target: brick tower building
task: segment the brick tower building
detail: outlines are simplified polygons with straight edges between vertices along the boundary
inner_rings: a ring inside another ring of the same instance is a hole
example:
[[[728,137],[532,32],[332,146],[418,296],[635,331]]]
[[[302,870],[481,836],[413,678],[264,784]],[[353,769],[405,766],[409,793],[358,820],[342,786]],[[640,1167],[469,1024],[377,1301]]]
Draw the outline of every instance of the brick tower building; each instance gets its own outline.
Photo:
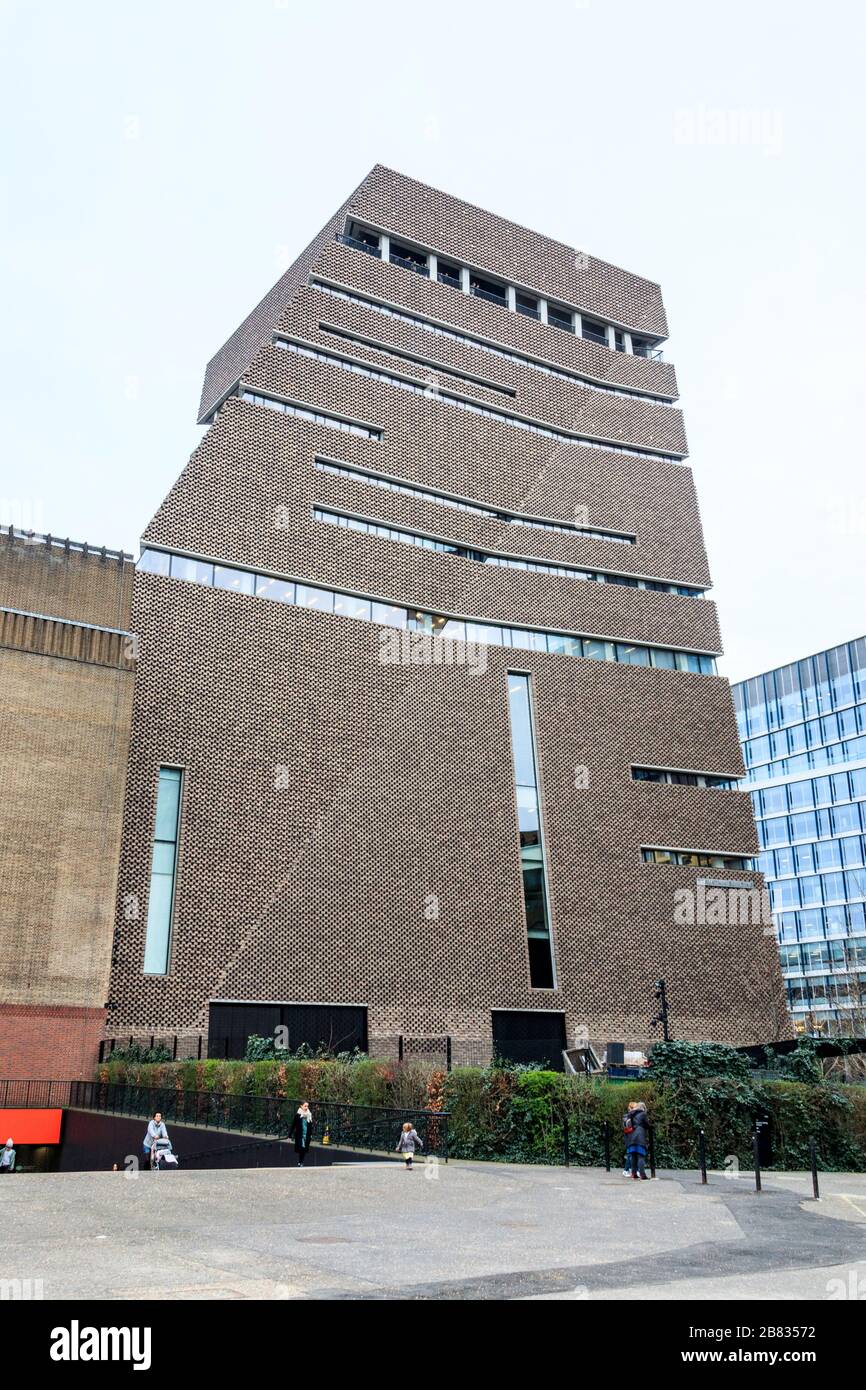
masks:
[[[451,1038],[455,1062],[501,1053],[554,1058],[579,1035],[647,1042],[656,977],[666,979],[674,1035],[749,1042],[771,1035],[782,997],[775,943],[759,924],[724,928],[674,921],[674,890],[704,882],[760,884],[750,865],[757,845],[749,797],[731,785],[743,772],[729,684],[714,673],[720,640],[673,369],[658,353],[668,325],[657,285],[377,166],[208,365],[200,410],[207,432],[147,529],[133,589],[132,626],[139,642],[107,1037],[176,1035],[182,1051],[241,1056],[247,1035],[286,1025],[290,1043],[360,1044],[382,1055]]]

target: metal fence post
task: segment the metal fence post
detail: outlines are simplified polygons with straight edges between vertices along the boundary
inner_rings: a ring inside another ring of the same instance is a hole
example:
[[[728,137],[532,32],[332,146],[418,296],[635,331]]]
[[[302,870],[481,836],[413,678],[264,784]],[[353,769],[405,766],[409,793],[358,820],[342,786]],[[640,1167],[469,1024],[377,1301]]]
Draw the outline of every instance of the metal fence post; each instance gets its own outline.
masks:
[[[610,1122],[605,1120],[603,1129],[604,1149],[604,1155],[605,1167],[607,1172],[611,1172],[611,1153],[610,1130]]]
[[[398,1040],[398,1061],[402,1063],[404,1059],[404,1042],[403,1035],[399,1035]]]
[[[564,1166],[570,1166],[569,1122],[567,1113],[563,1118],[563,1137],[564,1159]]]
[[[816,1142],[813,1137],[810,1141],[810,1150],[811,1168],[813,1195],[814,1200],[819,1200],[819,1188],[817,1164],[817,1151]]]
[[[701,1174],[701,1181],[702,1185],[706,1185],[708,1180],[707,1178],[706,1157],[705,1133],[702,1128],[699,1132],[699,1154]]]
[[[656,1176],[655,1151],[654,1126],[651,1122],[648,1125],[649,1148],[650,1170],[650,1175],[653,1180]]]
[[[759,1149],[759,1138],[757,1128],[753,1133],[752,1143],[755,1174],[755,1182],[756,1192],[761,1192],[762,1188],[760,1162]]]

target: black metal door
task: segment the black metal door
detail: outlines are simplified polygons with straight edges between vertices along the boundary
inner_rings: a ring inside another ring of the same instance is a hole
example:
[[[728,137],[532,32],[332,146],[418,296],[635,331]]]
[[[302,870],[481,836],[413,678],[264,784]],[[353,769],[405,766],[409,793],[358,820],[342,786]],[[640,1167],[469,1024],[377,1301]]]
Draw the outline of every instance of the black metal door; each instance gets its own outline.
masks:
[[[208,1056],[219,1058],[244,1058],[248,1038],[252,1035],[274,1038],[278,1028],[287,1030],[287,1050],[294,1052],[304,1044],[313,1052],[323,1049],[336,1053],[350,1051],[356,1047],[363,1051],[367,1051],[367,1009],[362,1007],[318,1004],[282,1004],[258,1002],[254,1003],[214,1003],[210,1005]]]
[[[544,1063],[552,1070],[564,1070],[562,1053],[566,1045],[565,1018],[563,1013],[540,1011],[494,1011],[492,1015],[494,1052],[501,1059],[519,1063]]]

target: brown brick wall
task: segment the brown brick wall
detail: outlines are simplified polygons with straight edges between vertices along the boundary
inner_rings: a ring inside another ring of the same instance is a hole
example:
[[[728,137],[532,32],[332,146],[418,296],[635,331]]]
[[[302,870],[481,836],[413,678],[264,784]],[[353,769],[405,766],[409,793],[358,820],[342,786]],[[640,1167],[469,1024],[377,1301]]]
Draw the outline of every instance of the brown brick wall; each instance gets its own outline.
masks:
[[[3,862],[2,932],[0,938],[0,998],[7,1002],[89,1006],[104,1002],[109,960],[120,822],[132,694],[132,673],[3,648],[0,652],[0,766],[4,793],[0,808],[0,856]]]
[[[658,285],[592,257],[581,256],[576,265],[576,248],[558,243],[377,165],[210,361],[205,376],[198,418],[204,418],[249,364],[259,347],[267,342],[281,314],[315,266],[323,271],[345,265],[352,284],[378,275],[373,257],[363,256],[371,265],[359,273],[352,264],[353,254],[334,244],[334,233],[343,229],[347,214],[382,226],[493,274],[520,282],[555,300],[560,299],[601,318],[653,336],[667,337],[667,326]],[[672,368],[665,364],[601,352],[590,343],[573,340],[568,348],[581,360],[594,361],[606,372],[634,374],[676,389]],[[471,305],[456,307],[461,296],[436,284],[428,304],[442,303],[447,313],[474,316],[491,337],[491,318]],[[555,353],[567,349],[555,341],[566,336],[546,327],[537,340]],[[387,284],[398,272],[391,265],[379,267]]]
[[[35,654],[42,654],[80,663],[131,669],[135,644],[130,634],[46,616],[41,616],[0,608],[0,647],[15,649]]]
[[[303,554],[305,572],[316,578],[319,553],[310,512],[315,501],[335,502],[340,495],[357,499],[357,511],[501,550],[697,585],[710,584],[691,472],[687,467],[593,450],[536,437],[323,365],[292,357],[297,369],[293,398],[316,405],[317,393],[327,389],[332,411],[388,424],[383,441],[365,440],[237,400],[229,400],[145,532],[146,540],[282,571]],[[318,454],[519,512],[573,521],[576,506],[586,506],[590,525],[638,535],[635,546],[510,526],[316,472],[312,460]],[[401,567],[409,566],[423,590],[402,596],[432,603],[438,595],[421,578],[425,561],[448,559],[382,540],[377,545],[395,567],[395,581],[404,579]],[[641,593],[642,600],[658,598],[676,606],[688,602],[699,623],[713,609],[704,601]],[[528,595],[540,576],[497,571],[497,585],[505,575]],[[277,507],[290,507],[290,528],[275,527]],[[511,610],[487,615],[520,621],[520,613]],[[603,603],[610,599],[601,585],[592,596]],[[475,576],[482,594],[491,575]],[[574,590],[574,604],[587,601],[579,588]]]
[[[0,530],[0,606],[119,629],[127,630],[134,568],[130,556],[122,563],[114,556],[101,557],[98,547],[86,555],[76,550],[65,551],[57,544],[48,545],[38,537],[31,545]]]
[[[680,410],[675,407],[614,395],[609,391],[595,390],[486,353],[476,347],[433,336],[422,330],[307,287],[301,291],[278,325],[277,332],[331,354],[348,355],[375,368],[420,380],[496,408],[522,415],[571,432],[683,456],[688,451]],[[418,359],[415,363],[359,341],[389,345]],[[503,390],[466,380],[466,375],[499,385]],[[411,271],[398,271],[403,275],[418,279]]]
[[[351,198],[328,221],[318,235],[282,276],[212,358],[206,368],[199,408],[199,419],[203,419],[246,368],[260,346],[269,341],[274,324],[301,284],[305,282],[312,266],[322,247],[334,238],[335,232],[342,229]]]
[[[0,605],[66,616],[67,622],[0,614],[0,875],[4,888],[0,904],[0,1032],[3,1036],[0,1073],[6,1077],[87,1075],[93,1067],[108,985],[124,782],[132,701],[132,667],[125,637],[69,620],[102,621],[128,630],[133,565],[72,552],[68,556],[44,545],[28,546],[0,539]]]
[[[503,345],[565,369],[590,376],[594,380],[672,398],[678,396],[674,363],[621,353],[613,353],[590,340],[532,320],[438,282],[434,283],[417,274],[330,240],[324,244],[312,268],[312,277],[400,308],[493,343]],[[338,303],[334,296],[325,295],[328,304]],[[430,341],[439,346],[444,340],[431,336]]]
[[[471,266],[506,280],[512,280],[553,300],[559,300],[607,320],[654,336],[667,337],[667,323],[658,284],[589,255],[585,249],[558,242],[378,164],[357,191],[353,215]]]
[[[146,635],[139,672],[120,892],[146,896],[158,764],[183,763],[187,770],[171,974],[164,978],[141,977],[145,906],[139,923],[119,924],[122,945],[111,994],[120,1004],[109,1031],[203,1029],[209,997],[367,1001],[372,1033],[417,1032],[485,1036],[491,1008],[563,1007],[572,1030],[582,1023],[594,1035],[646,1039],[650,982],[661,972],[669,981],[679,1034],[753,1040],[763,1032],[756,1009],[743,1007],[743,981],[775,966],[775,945],[754,928],[674,928],[671,921],[673,887],[696,882],[699,871],[641,864],[640,845],[662,843],[752,853],[756,846],[749,799],[743,794],[636,785],[628,777],[632,761],[736,771],[739,755],[726,681],[491,648],[487,675],[453,669],[380,667],[376,626],[143,575],[137,579],[136,623]],[[505,680],[509,667],[533,670],[561,989],[529,990],[517,858]],[[440,921],[425,921],[425,897],[440,899]],[[589,767],[589,789],[575,790],[575,768]],[[290,769],[285,791],[273,786],[280,766]]]
[[[592,522],[630,530],[630,522],[648,544],[629,546],[514,527],[317,472],[312,460],[320,452],[419,481],[542,514],[550,514],[545,497],[563,507],[557,477],[573,478],[574,450],[521,434],[515,442],[501,425],[436,405],[380,384],[323,368],[320,384],[329,390],[360,382],[333,407],[384,420],[400,407],[400,420],[382,446],[237,400],[229,401],[147,530],[147,541],[349,588],[462,614],[700,649],[720,652],[715,606],[708,600],[584,582],[528,571],[499,569],[334,527],[310,517],[315,501],[337,505],[342,496],[356,500],[355,510],[376,518],[523,555],[655,575],[678,582],[701,581],[703,547],[689,469],[582,450]],[[614,483],[618,463],[622,491],[641,465],[642,489],[631,492],[629,510],[603,506],[594,500]],[[496,446],[502,468],[507,447],[525,480],[522,494],[515,477],[495,488]],[[282,505],[292,511],[288,530],[276,527],[275,516]],[[416,453],[416,467],[406,470],[405,445]],[[596,459],[610,459],[610,471],[602,471]]]
[[[7,1079],[26,1079],[89,1080],[93,1077],[104,1016],[103,1009],[38,1006],[0,1003],[0,1077]]]

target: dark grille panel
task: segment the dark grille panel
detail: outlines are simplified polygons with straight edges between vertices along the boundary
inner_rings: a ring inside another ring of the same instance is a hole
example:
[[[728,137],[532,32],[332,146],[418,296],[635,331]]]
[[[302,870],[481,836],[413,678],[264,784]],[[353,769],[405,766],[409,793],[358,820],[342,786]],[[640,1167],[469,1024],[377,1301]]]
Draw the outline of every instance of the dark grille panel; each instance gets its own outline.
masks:
[[[213,1057],[243,1058],[250,1035],[273,1037],[277,1027],[288,1029],[288,1051],[296,1051],[304,1044],[313,1051],[323,1048],[335,1053],[367,1048],[367,1016],[364,1008],[258,1003],[211,1003],[209,1013],[208,1056]]]
[[[497,1057],[519,1063],[547,1063],[552,1070],[562,1071],[564,1067],[562,1053],[566,1046],[565,1017],[562,1013],[521,1011],[493,1011],[492,1020],[494,1051]]]

